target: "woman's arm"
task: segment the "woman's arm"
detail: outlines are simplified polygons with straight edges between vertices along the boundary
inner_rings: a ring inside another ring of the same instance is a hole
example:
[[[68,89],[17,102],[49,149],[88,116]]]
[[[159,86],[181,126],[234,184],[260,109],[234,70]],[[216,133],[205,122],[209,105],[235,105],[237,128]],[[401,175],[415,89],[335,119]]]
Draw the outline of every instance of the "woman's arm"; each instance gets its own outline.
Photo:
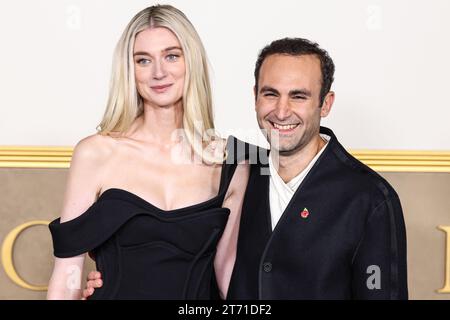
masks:
[[[241,211],[245,193],[247,187],[250,170],[250,166],[247,161],[244,163],[240,163],[237,167],[224,200],[223,207],[230,208],[230,214],[223,234],[218,244],[214,264],[217,282],[222,299],[226,298],[229,285],[236,257],[236,253],[240,219],[241,215]]]
[[[101,184],[101,168],[106,151],[104,140],[105,138],[98,135],[92,135],[80,141],[74,149],[68,176],[61,215],[61,223],[71,220],[79,216],[89,208],[96,200]],[[76,257],[64,258],[55,258],[54,268],[52,274],[49,284],[47,299],[80,299],[81,295],[81,279],[85,257],[85,253]]]

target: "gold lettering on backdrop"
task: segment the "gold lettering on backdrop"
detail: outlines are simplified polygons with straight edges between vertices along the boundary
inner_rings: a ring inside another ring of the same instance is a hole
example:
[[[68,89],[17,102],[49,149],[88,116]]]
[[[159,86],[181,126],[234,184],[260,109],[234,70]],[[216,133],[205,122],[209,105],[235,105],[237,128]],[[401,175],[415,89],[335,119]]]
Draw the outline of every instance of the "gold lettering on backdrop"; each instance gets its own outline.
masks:
[[[439,293],[450,293],[450,226],[438,226],[438,229],[444,232],[445,232],[446,236],[445,255],[445,266],[444,287],[442,288],[437,291]]]
[[[49,221],[39,220],[24,223],[18,226],[8,233],[3,242],[1,250],[1,257],[4,269],[7,275],[14,283],[23,288],[35,291],[46,291],[48,286],[38,286],[30,284],[23,280],[18,274],[15,269],[13,261],[13,252],[14,244],[19,235],[26,229],[30,227],[39,225],[43,225],[47,226],[49,223]]]

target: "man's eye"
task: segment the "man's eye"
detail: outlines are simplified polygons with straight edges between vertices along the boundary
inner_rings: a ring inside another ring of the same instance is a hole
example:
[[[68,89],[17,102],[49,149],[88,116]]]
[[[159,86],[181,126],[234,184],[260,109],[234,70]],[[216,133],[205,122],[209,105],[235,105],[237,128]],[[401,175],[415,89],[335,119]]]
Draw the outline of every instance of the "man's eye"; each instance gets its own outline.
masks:
[[[145,65],[151,62],[150,61],[149,59],[141,58],[143,59],[138,59],[137,62],[138,64]]]
[[[266,97],[270,96],[271,97],[275,97],[275,94],[273,93],[265,93],[264,96]]]
[[[177,61],[179,57],[179,55],[174,54],[170,54],[166,56],[166,59],[169,61]]]
[[[293,96],[293,100],[294,99],[300,100],[298,99],[303,100],[304,100],[307,98],[304,96]]]

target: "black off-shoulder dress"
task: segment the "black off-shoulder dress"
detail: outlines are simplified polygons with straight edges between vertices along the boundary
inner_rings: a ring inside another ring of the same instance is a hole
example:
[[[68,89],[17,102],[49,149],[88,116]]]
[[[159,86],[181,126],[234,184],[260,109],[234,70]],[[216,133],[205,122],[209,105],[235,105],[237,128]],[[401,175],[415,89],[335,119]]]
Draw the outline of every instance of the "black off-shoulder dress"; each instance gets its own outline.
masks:
[[[209,299],[218,297],[213,265],[216,247],[227,222],[230,210],[222,207],[225,195],[239,161],[248,154],[248,145],[231,136],[227,143],[228,156],[222,167],[219,191],[215,197],[199,204],[168,211],[160,209],[133,193],[119,188],[107,189],[85,212],[75,219],[60,224],[59,218],[51,222],[49,226],[52,236],[55,256],[63,258],[76,256],[91,251],[95,257],[97,269],[102,274],[103,286],[95,291],[90,299]]]

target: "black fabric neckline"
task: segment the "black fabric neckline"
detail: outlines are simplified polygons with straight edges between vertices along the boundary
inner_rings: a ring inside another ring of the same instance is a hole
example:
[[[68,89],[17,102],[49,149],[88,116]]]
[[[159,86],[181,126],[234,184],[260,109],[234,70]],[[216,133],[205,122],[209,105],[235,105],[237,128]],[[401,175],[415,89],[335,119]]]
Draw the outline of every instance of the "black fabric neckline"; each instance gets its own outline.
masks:
[[[132,192],[125,189],[119,188],[109,188],[102,192],[96,202],[101,202],[102,200],[113,199],[118,199],[136,201],[141,205],[154,211],[159,212],[165,214],[170,214],[193,210],[201,208],[206,207],[211,204],[213,204],[220,200],[222,194],[218,194],[212,198],[201,202],[186,206],[178,208],[168,210],[162,209],[154,205],[150,202],[146,200],[138,195]]]

